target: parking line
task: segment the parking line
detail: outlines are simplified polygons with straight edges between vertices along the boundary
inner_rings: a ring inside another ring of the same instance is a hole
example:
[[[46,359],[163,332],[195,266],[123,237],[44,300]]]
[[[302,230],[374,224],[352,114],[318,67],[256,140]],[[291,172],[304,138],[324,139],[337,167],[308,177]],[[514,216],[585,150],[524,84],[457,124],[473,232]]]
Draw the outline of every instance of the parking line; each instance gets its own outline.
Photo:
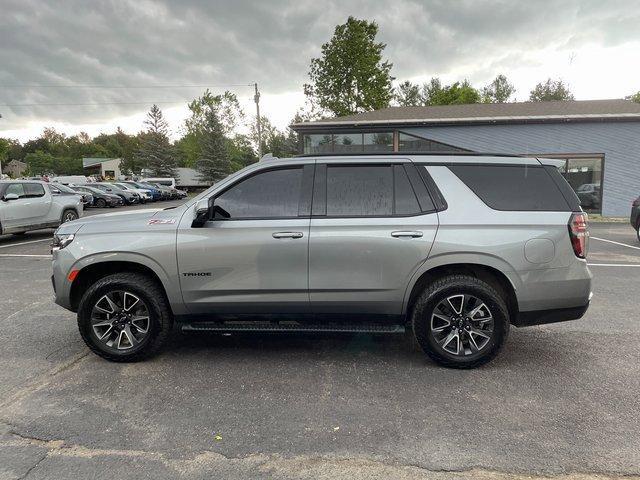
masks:
[[[591,266],[614,267],[640,267],[640,264],[614,264],[594,263],[589,263],[586,265]]]
[[[640,247],[634,246],[619,242],[601,238],[591,236],[588,238],[592,239],[610,243],[634,249],[640,250]]]
[[[23,245],[34,243],[43,242],[47,241],[50,242],[52,241],[52,238],[47,238],[45,239],[35,240],[22,242],[9,244],[4,245],[0,245],[0,248],[6,248]]]
[[[45,258],[49,259],[52,258],[52,255],[38,254],[0,254],[0,258],[20,258],[24,257],[29,258]]]

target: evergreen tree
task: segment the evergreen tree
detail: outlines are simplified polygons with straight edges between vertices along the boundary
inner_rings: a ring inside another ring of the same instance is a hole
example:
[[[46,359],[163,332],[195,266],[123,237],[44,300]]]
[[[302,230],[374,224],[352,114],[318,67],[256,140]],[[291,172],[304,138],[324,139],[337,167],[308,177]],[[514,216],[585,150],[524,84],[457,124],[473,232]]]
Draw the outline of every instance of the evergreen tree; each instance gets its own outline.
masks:
[[[204,115],[204,122],[199,139],[200,145],[200,157],[195,164],[202,180],[212,184],[224,178],[232,172],[232,167],[226,143],[223,126],[217,113],[214,109],[208,109]]]
[[[153,175],[161,177],[174,177],[177,164],[173,149],[168,137],[168,124],[164,119],[161,110],[157,105],[153,105],[148,114],[144,123],[148,130],[140,135],[140,146],[136,155],[136,162],[152,171]]]

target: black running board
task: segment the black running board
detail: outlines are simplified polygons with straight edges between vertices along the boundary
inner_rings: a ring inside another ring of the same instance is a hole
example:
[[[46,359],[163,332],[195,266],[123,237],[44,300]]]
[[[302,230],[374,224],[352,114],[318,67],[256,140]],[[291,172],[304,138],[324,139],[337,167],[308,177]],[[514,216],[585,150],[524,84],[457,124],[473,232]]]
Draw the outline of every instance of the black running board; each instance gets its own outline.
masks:
[[[186,323],[181,325],[181,330],[185,332],[218,332],[223,333],[244,332],[267,333],[342,333],[378,333],[391,334],[404,333],[405,329],[404,325],[359,324],[329,324],[285,323],[241,322],[237,323],[233,322],[216,323],[212,322],[198,322],[196,323]]]

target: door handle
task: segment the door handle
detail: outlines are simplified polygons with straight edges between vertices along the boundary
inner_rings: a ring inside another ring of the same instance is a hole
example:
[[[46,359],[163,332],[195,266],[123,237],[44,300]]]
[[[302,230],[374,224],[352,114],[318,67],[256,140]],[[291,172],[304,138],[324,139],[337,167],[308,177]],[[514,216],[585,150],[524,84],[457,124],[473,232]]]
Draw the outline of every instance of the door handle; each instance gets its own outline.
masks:
[[[414,238],[418,238],[423,236],[423,232],[419,231],[395,231],[390,233],[392,237],[400,238],[405,237]]]
[[[274,239],[291,238],[296,239],[304,237],[302,232],[274,232],[272,235]]]

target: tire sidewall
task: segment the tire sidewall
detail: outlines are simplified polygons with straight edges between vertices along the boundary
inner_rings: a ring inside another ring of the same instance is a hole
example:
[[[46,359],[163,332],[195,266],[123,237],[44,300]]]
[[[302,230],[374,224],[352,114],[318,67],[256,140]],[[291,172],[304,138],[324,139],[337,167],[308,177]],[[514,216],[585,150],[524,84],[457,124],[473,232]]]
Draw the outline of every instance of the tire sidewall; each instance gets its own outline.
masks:
[[[413,327],[417,340],[426,352],[431,355],[433,353],[445,360],[446,363],[461,365],[470,364],[475,364],[485,358],[492,358],[505,342],[508,335],[510,324],[506,307],[497,294],[483,286],[464,282],[456,282],[441,287],[431,292],[423,302],[418,302],[413,317]],[[466,294],[475,296],[484,302],[490,310],[494,320],[493,333],[489,342],[481,351],[473,355],[461,356],[451,354],[438,345],[431,331],[431,316],[436,306],[447,297],[459,294]]]
[[[102,208],[106,207],[106,201],[103,199],[100,199],[96,200],[96,205],[98,208]]]
[[[110,356],[123,358],[134,357],[154,342],[161,330],[159,319],[161,318],[162,313],[154,299],[141,288],[130,282],[107,278],[100,281],[95,285],[89,288],[81,300],[78,311],[78,324],[82,335],[86,342],[94,349],[96,349]],[[93,331],[91,323],[91,315],[94,305],[101,297],[107,293],[119,290],[126,290],[138,296],[146,305],[148,309],[150,317],[149,333],[137,347],[120,352],[120,351],[110,348],[98,341]]]
[[[74,210],[65,210],[62,215],[61,223],[66,223],[70,221],[76,220],[79,218],[77,214]],[[74,216],[74,218],[70,220],[66,220],[66,218],[69,213],[72,213]]]

